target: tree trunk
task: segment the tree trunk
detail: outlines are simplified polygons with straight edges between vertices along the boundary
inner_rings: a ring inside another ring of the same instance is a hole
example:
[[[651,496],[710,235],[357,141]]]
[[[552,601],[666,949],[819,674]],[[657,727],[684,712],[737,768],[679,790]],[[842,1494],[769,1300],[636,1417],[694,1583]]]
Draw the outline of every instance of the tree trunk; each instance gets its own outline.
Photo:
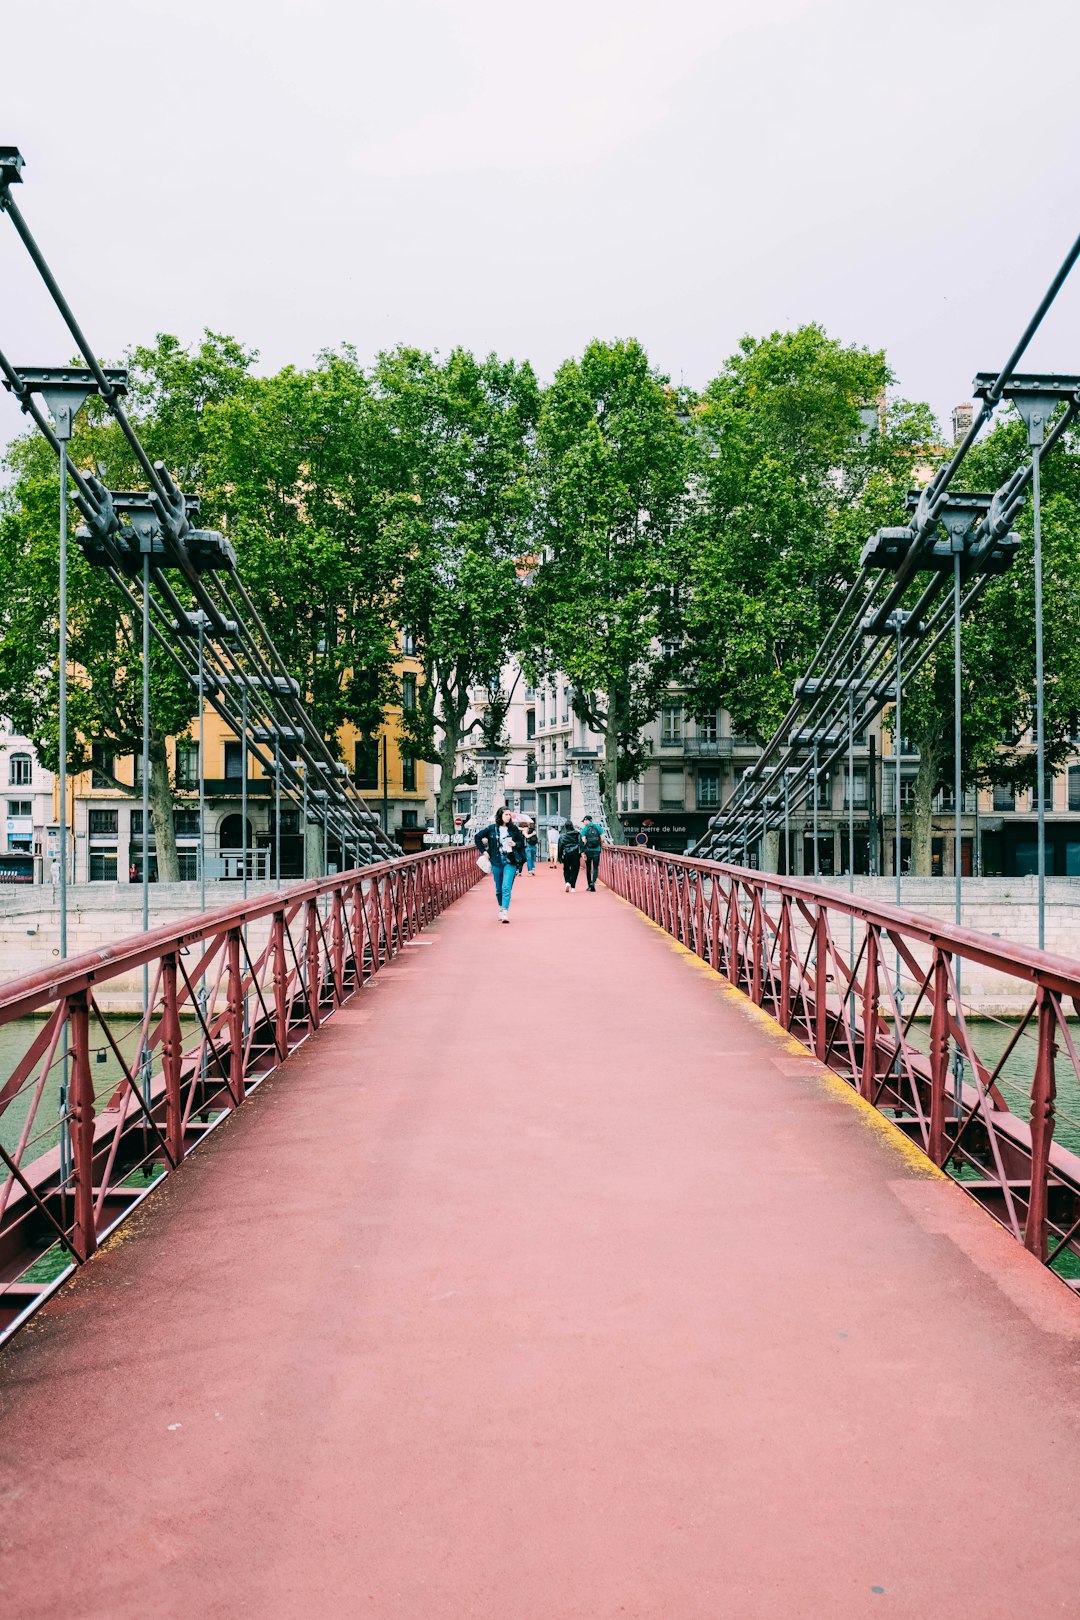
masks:
[[[606,694],[607,721],[604,737],[604,782],[602,798],[608,831],[613,842],[620,844],[624,842],[625,835],[618,809],[618,743],[620,711],[618,694],[613,690]]]
[[[915,782],[912,822],[912,870],[914,875],[923,877],[932,875],[932,833],[933,799],[939,782],[942,753],[936,742],[936,733],[919,737],[919,767]]]
[[[438,832],[452,834],[454,829],[454,795],[456,783],[456,758],[459,738],[444,728],[439,749],[440,759],[440,778],[436,810],[436,824]]]
[[[437,830],[442,833],[452,834],[454,830],[454,791],[460,780],[456,770],[458,750],[461,744],[465,707],[458,708],[444,691],[442,695],[442,715],[436,722],[439,734],[438,749],[440,768],[440,779],[436,807]]]
[[[158,881],[171,883],[179,880],[179,865],[175,837],[172,794],[164,739],[150,738],[150,766],[149,797],[152,822],[156,840]]]

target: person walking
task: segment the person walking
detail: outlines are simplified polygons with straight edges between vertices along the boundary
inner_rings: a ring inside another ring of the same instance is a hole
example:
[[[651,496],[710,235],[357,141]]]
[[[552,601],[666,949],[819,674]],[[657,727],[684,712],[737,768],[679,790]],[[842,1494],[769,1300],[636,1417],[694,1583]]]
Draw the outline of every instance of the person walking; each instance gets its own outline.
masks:
[[[527,869],[531,877],[535,875],[538,853],[539,840],[535,824],[529,820],[524,828],[525,852]]]
[[[547,835],[548,866],[555,867],[558,861],[559,829],[555,822],[548,825]]]
[[[582,833],[582,842],[584,852],[588,892],[595,892],[603,841],[601,829],[589,814],[583,818]]]
[[[581,844],[579,832],[569,820],[563,828],[558,841],[558,854],[563,870],[565,891],[569,892],[575,889],[580,867],[581,853]]]
[[[515,825],[509,810],[505,805],[497,811],[494,821],[475,835],[474,843],[477,848],[488,855],[502,922],[508,924],[510,900],[514,881],[520,868],[525,864],[525,840],[520,828]]]

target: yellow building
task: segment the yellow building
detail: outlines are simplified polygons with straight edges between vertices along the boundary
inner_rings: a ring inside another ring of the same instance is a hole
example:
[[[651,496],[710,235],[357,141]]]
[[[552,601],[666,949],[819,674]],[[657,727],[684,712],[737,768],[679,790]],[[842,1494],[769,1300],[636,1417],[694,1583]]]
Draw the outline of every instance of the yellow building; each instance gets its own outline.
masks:
[[[206,814],[205,845],[207,879],[238,879],[247,849],[249,876],[274,879],[278,841],[272,781],[256,758],[248,758],[246,837],[243,816],[243,750],[240,736],[208,705],[203,718]],[[94,744],[92,769],[69,778],[68,823],[73,835],[73,858],[68,870],[74,883],[141,881],[143,850],[140,756],[112,757],[107,745]],[[421,668],[406,640],[395,668],[401,701],[387,708],[378,736],[368,743],[349,725],[339,733],[340,751],[355,786],[403,848],[419,848],[430,811],[431,767],[424,762],[404,760],[400,750],[401,711],[415,705]],[[194,719],[187,733],[167,743],[170,775],[174,785],[174,819],[181,880],[197,880],[200,842],[199,811],[199,723]],[[321,836],[310,833],[306,858],[301,805],[290,799],[282,802],[280,831],[281,877],[298,877],[321,870]],[[155,841],[150,823],[150,879],[156,879]],[[341,853],[330,847],[330,865],[337,865]]]

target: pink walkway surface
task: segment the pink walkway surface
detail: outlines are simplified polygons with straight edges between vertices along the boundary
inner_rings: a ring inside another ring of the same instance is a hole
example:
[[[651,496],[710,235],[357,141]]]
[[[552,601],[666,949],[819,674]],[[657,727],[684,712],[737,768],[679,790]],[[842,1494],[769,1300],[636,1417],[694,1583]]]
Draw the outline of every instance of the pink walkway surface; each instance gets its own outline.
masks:
[[[894,1616],[1026,1620],[1080,1614],[1080,1303],[760,1015],[615,897],[563,889],[547,870],[518,882],[510,927],[500,926],[490,885],[477,889],[302,1049],[145,1207],[145,1213],[21,1334],[0,1362],[0,1591],[4,1615],[28,1617],[481,1617],[485,1620]]]

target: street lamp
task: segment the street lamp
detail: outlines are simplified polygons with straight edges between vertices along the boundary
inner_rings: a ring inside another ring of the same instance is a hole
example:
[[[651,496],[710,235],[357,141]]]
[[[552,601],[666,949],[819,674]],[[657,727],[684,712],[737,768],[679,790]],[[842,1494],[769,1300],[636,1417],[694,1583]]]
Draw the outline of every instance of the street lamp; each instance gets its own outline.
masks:
[[[1060,403],[1075,404],[1080,398],[1080,375],[1014,373],[999,395],[1013,402],[1024,423],[1032,459],[1033,536],[1035,603],[1035,645],[1038,889],[1038,942],[1040,950],[1045,948],[1045,888],[1046,866],[1045,833],[1045,738],[1042,533],[1041,526],[1041,464],[1045,446],[1047,420]],[[986,399],[993,380],[987,373],[979,373],[975,380],[974,393]]]

